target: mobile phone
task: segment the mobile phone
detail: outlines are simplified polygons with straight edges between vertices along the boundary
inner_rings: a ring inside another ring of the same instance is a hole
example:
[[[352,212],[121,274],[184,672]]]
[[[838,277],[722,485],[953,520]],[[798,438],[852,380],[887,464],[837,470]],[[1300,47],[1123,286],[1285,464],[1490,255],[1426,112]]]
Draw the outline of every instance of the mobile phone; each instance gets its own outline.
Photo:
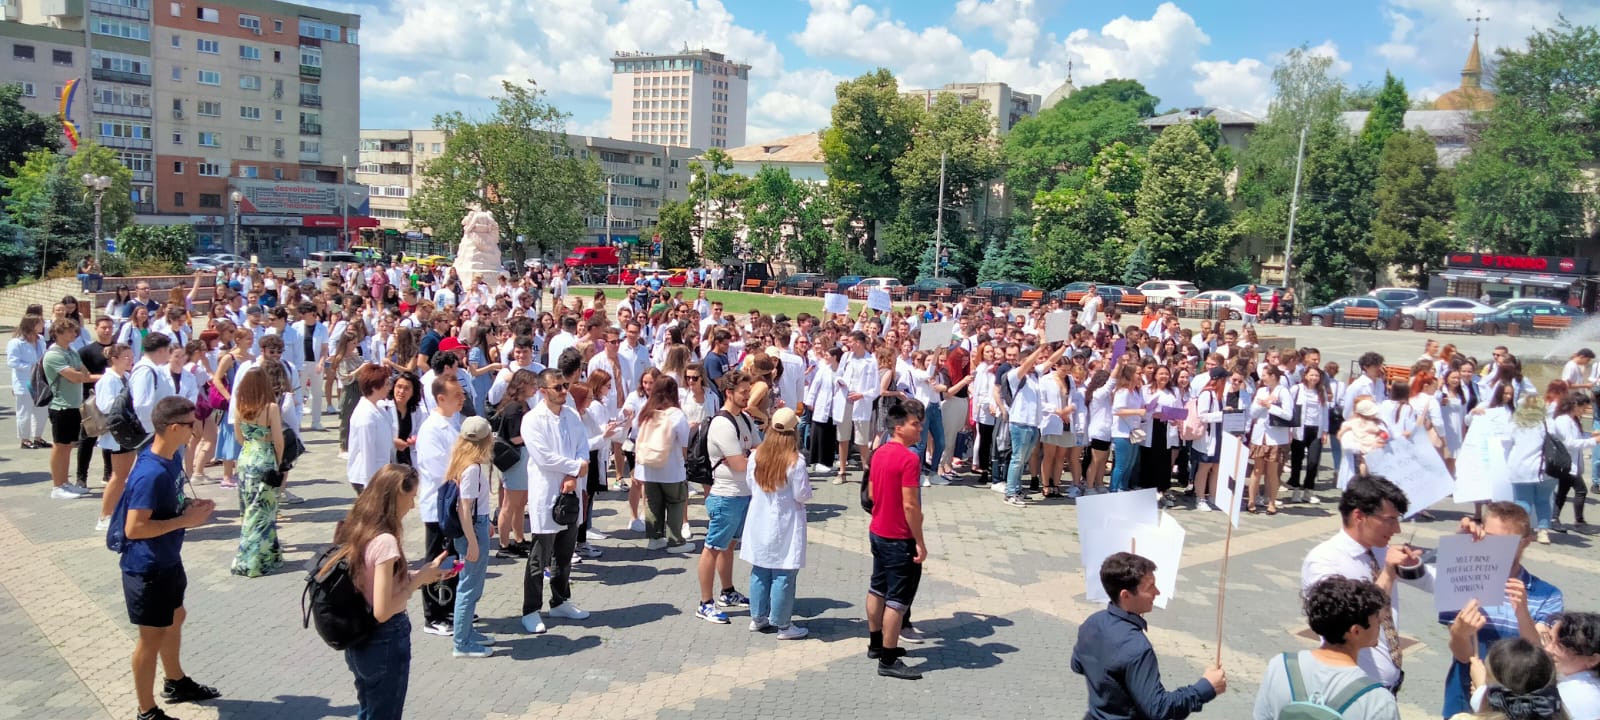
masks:
[[[463,569],[465,564],[461,558],[457,557],[454,562],[452,570],[452,574],[459,574]]]

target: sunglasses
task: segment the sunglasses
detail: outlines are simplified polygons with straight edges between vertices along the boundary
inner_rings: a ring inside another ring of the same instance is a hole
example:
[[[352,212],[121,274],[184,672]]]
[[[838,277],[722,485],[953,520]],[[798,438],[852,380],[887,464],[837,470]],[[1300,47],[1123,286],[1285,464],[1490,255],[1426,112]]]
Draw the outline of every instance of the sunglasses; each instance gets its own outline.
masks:
[[[696,381],[700,379],[700,375],[686,375],[685,380]]]
[[[571,383],[562,383],[556,385],[546,386],[544,389],[548,391],[567,392]]]

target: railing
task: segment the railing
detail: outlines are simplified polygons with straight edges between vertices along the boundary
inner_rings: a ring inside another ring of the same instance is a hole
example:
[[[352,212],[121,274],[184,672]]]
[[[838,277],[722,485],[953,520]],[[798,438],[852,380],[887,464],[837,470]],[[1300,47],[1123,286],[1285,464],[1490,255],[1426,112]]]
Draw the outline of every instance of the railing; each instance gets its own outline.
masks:
[[[304,77],[316,78],[320,78],[322,74],[322,68],[315,66],[301,64],[299,67],[299,74]]]
[[[299,97],[299,103],[301,107],[322,108],[322,97],[319,95],[313,95],[301,94]]]
[[[99,68],[94,68],[91,72],[92,79],[146,86],[152,85],[151,75]]]
[[[135,117],[149,118],[153,116],[152,108],[113,103],[93,102],[92,107],[94,113]]]
[[[150,183],[154,181],[153,172],[146,170],[144,171],[131,171],[132,181],[139,182]]]
[[[155,208],[154,203],[148,202],[139,202],[134,204],[134,210],[136,214],[144,214],[146,215],[155,213]]]
[[[90,3],[90,8],[95,13],[129,18],[146,21],[150,20],[150,13],[147,8],[133,7],[124,4],[107,2],[95,0]]]
[[[299,160],[303,163],[320,163],[320,151],[301,151],[299,154]]]
[[[143,138],[129,138],[109,136],[100,136],[96,138],[100,144],[106,147],[125,149],[148,150],[152,149],[153,143],[151,139]]]
[[[299,123],[300,134],[305,135],[315,135],[320,136],[322,133],[322,126],[318,123]]]

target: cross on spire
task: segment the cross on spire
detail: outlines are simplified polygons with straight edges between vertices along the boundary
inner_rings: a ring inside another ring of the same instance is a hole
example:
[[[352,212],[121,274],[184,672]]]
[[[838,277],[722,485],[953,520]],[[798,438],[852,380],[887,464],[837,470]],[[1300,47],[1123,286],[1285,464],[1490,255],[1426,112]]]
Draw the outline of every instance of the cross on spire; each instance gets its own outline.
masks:
[[[1070,58],[1068,63],[1067,82],[1069,83],[1073,82],[1072,81],[1073,62]]]
[[[1490,20],[1489,17],[1482,16],[1481,8],[1475,16],[1465,19],[1469,22],[1474,23],[1475,26],[1474,33],[1475,40],[1477,38],[1481,29],[1481,24]]]

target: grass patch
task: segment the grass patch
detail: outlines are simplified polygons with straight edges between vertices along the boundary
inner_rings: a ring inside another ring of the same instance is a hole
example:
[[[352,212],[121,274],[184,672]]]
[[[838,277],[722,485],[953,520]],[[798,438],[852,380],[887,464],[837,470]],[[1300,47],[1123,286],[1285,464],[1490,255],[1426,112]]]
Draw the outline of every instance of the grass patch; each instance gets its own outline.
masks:
[[[819,297],[802,297],[779,295],[770,295],[735,291],[707,290],[707,300],[723,303],[724,311],[739,314],[746,314],[752,309],[760,310],[765,315],[785,314],[792,319],[803,311],[819,317],[823,312],[823,299]],[[571,294],[589,298],[596,289],[603,289],[608,300],[619,300],[626,297],[626,291],[620,287],[581,286],[570,289]],[[852,319],[865,305],[865,301],[851,301],[850,312]],[[684,289],[684,299],[691,301],[696,297],[697,291],[692,289]],[[911,305],[915,303],[899,303],[900,306]]]

